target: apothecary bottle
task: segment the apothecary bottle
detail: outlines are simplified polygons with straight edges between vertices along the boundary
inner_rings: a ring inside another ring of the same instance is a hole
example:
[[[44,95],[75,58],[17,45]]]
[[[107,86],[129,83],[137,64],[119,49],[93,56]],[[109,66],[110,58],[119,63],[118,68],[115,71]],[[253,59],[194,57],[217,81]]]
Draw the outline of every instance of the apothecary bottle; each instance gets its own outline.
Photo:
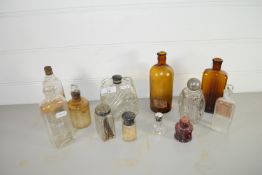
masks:
[[[195,78],[190,78],[187,83],[187,87],[183,89],[181,93],[180,94],[178,102],[179,104],[179,110],[180,116],[188,116],[191,122],[196,123],[200,120],[201,120],[204,114],[205,102],[205,100],[203,94],[201,90],[201,84],[199,80]]]
[[[56,89],[56,93],[61,95],[65,97],[64,90],[61,82],[59,78],[57,78],[54,74],[51,66],[46,66],[44,67],[45,75],[44,80],[42,84],[43,84],[43,88],[47,87],[48,86],[54,86]]]
[[[56,88],[53,86],[48,86],[44,87],[43,91],[45,95],[45,99],[43,101],[40,105],[40,110],[48,130],[48,134],[51,142],[52,143],[58,148],[62,147],[73,140],[73,129],[68,109],[67,102],[64,97],[56,93]]]
[[[213,61],[213,68],[211,69],[206,69],[203,74],[202,79],[202,91],[205,97],[205,101],[206,103],[205,108],[205,112],[212,113],[214,112],[215,103],[218,98],[223,96],[223,94],[227,81],[228,77],[226,72],[220,69],[223,61],[221,58],[214,58]]]
[[[115,119],[118,120],[120,119],[122,115],[125,111],[129,111],[134,112],[137,116],[138,112],[138,100],[135,87],[133,83],[133,82],[132,78],[128,77],[123,77],[120,75],[113,75],[112,78],[108,78],[103,80],[101,85],[100,94],[100,98],[101,102],[109,105],[111,109],[111,111]]]
[[[72,121],[73,127],[79,129],[84,128],[90,125],[91,121],[90,110],[89,106],[89,102],[86,98],[81,96],[80,91],[80,90],[77,85],[72,84],[71,87],[71,93],[72,99],[68,101],[68,107],[70,112],[70,116]]]
[[[217,131],[223,133],[227,133],[231,124],[234,115],[235,109],[235,101],[231,98],[233,93],[233,86],[231,85],[227,85],[225,90],[224,92],[224,96],[217,99],[215,106],[214,114],[212,120],[212,128]]]
[[[179,121],[179,122],[176,123],[175,128],[175,139],[179,141],[180,142],[188,142],[192,140],[192,136],[193,126],[190,121],[188,117],[186,116],[182,116]]]
[[[135,121],[135,117],[136,117],[135,113],[134,113],[130,111],[127,111],[123,113],[122,116],[123,121],[122,126],[122,139],[125,141],[134,141],[136,139],[137,135],[136,125]]]
[[[153,130],[153,134],[160,135],[164,135],[166,133],[166,129],[163,123],[163,115],[164,117],[163,113],[157,112],[156,114],[155,112],[154,118],[155,122],[154,120]]]
[[[173,86],[173,80],[174,78],[173,73],[173,69],[167,64],[166,63],[166,52],[162,51],[161,51],[157,53],[158,57],[158,63],[151,67],[150,72],[150,106],[152,111],[165,113],[170,111],[172,106]]]
[[[95,113],[96,129],[98,134],[103,141],[106,141],[111,139],[115,137],[115,125],[113,115],[111,114],[111,110],[109,105],[107,104],[99,104],[95,109]]]

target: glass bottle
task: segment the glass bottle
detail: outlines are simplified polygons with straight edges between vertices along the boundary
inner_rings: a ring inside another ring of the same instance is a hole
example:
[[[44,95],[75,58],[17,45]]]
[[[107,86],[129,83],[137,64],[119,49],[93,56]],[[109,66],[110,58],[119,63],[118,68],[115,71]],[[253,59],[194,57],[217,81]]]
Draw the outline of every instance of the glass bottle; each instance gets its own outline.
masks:
[[[202,91],[205,97],[206,106],[205,107],[205,112],[211,113],[215,113],[214,112],[215,103],[218,98],[223,96],[223,92],[225,88],[227,81],[228,77],[226,72],[220,69],[223,61],[221,58],[214,58],[213,61],[213,68],[211,69],[206,69],[203,74],[202,79]]]
[[[126,111],[128,112],[124,112],[122,116],[123,121],[122,128],[122,137],[124,141],[133,141],[135,140],[137,135],[136,126],[135,120],[136,114],[130,111]]]
[[[199,80],[195,78],[190,78],[187,83],[187,87],[183,89],[181,93],[180,94],[178,102],[179,104],[179,110],[180,116],[188,116],[191,122],[196,123],[200,120],[201,120],[204,114],[205,102],[205,100],[202,92],[200,88],[201,86],[201,84]]]
[[[170,111],[172,106],[173,82],[173,77],[174,79],[173,73],[173,69],[167,64],[166,63],[166,52],[162,51],[161,51],[157,53],[158,57],[158,63],[151,67],[150,72],[150,106],[152,111],[166,113]]]
[[[163,124],[163,113],[158,112],[156,113],[155,114],[155,122],[153,126],[154,126],[154,128],[153,133],[157,135],[164,135],[166,132],[166,130]]]
[[[175,139],[176,139],[180,142],[187,142],[191,141],[192,137],[193,126],[190,122],[189,118],[185,116],[184,116],[180,118],[179,122],[176,123],[175,128]]]
[[[111,114],[111,110],[109,105],[105,104],[99,104],[95,109],[95,113],[96,129],[98,134],[103,141],[106,141],[111,139],[115,137],[115,127],[113,115]]]
[[[68,106],[70,113],[71,118],[74,129],[75,128],[79,129],[84,128],[90,125],[91,121],[90,110],[89,105],[89,101],[85,98],[81,96],[80,91],[77,85],[72,84],[71,87],[71,93],[72,99],[68,101]]]
[[[235,102],[231,97],[233,93],[233,86],[231,85],[227,85],[225,90],[224,92],[224,96],[217,99],[215,106],[214,114],[212,120],[212,128],[217,131],[224,133],[227,133],[231,124],[235,110]]]
[[[123,77],[120,75],[113,75],[112,78],[103,79],[100,92],[100,98],[101,102],[109,105],[111,109],[113,115],[116,120],[119,120],[124,112],[127,111],[131,111],[135,113],[137,116],[138,112],[138,100],[134,84],[132,78],[128,77]]]
[[[73,130],[71,121],[68,109],[67,103],[63,96],[57,94],[56,88],[53,86],[47,86],[45,87],[44,87],[43,91],[45,95],[45,99],[43,101],[40,105],[40,110],[43,118],[47,127],[49,136],[51,143],[52,143],[58,148],[62,147],[68,143],[73,140]]]
[[[56,87],[56,93],[61,95],[65,97],[64,90],[61,82],[53,73],[52,67],[50,66],[46,66],[44,67],[45,75],[46,75],[42,84],[43,84],[43,88],[47,87],[48,86],[52,86]]]

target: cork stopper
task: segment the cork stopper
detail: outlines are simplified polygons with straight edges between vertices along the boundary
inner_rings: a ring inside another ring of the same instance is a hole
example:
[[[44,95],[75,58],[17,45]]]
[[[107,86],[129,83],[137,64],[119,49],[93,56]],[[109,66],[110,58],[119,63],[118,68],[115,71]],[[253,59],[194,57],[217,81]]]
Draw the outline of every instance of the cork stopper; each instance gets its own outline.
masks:
[[[122,76],[120,75],[113,75],[112,77],[114,85],[115,84],[120,84],[122,80]]]
[[[47,75],[52,75],[53,74],[52,67],[50,66],[45,66],[44,69],[46,75],[49,76]]]
[[[71,95],[73,100],[77,100],[81,99],[81,94],[79,89],[77,85],[73,84],[71,84]]]
[[[96,105],[95,112],[98,116],[104,116],[108,115],[111,111],[111,109],[109,105],[107,104],[102,104],[104,103],[100,104],[97,106]]]
[[[216,70],[220,70],[221,68],[222,62],[223,64],[223,59],[218,57],[217,57],[213,59],[213,69]]]
[[[134,122],[136,115],[134,112],[128,111],[126,112],[125,112],[122,114],[123,124],[127,126],[129,126],[133,125],[135,121]]]
[[[184,116],[182,117],[181,117],[179,122],[181,123],[179,124],[183,127],[181,128],[185,128],[189,127],[190,122],[188,117]]]
[[[168,54],[164,51],[160,51],[156,54],[159,56],[166,56]]]

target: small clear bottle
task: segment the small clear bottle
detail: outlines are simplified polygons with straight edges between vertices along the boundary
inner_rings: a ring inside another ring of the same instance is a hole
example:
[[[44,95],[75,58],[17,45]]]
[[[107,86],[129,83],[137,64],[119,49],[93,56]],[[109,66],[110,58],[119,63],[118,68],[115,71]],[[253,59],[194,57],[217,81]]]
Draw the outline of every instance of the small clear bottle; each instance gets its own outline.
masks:
[[[153,134],[160,135],[164,135],[166,132],[166,130],[163,124],[163,113],[158,112],[156,113],[155,114],[155,122],[153,126]]]
[[[187,83],[187,87],[183,89],[181,93],[180,94],[178,102],[179,104],[179,110],[180,116],[188,116],[191,122],[196,123],[200,120],[201,120],[204,114],[205,104],[205,99],[203,94],[201,90],[201,84],[199,80],[195,78],[190,78]]]
[[[112,113],[115,119],[118,120],[121,118],[122,114],[126,111],[131,111],[135,113],[137,116],[138,112],[138,100],[135,88],[133,82],[132,78],[128,77],[123,77],[120,75],[115,75],[111,77],[113,78],[108,78],[103,80],[102,82],[100,94],[101,102],[109,105],[112,111]]]
[[[106,141],[111,139],[115,137],[115,125],[113,115],[111,114],[111,110],[109,105],[105,104],[99,104],[95,109],[95,113],[96,129],[98,134],[103,141]]]
[[[212,128],[217,131],[222,133],[226,133],[228,132],[234,115],[235,109],[235,102],[231,97],[233,93],[233,86],[231,85],[227,85],[225,90],[224,91],[224,96],[217,99],[215,106],[214,114],[212,120]]]
[[[135,120],[136,114],[130,111],[126,111],[128,112],[124,112],[122,115],[123,122],[122,127],[122,137],[124,141],[133,141],[135,140],[137,136],[136,125]]]
[[[175,139],[179,141],[180,142],[184,142],[182,143],[188,142],[192,140],[192,136],[193,126],[190,122],[189,118],[185,116],[184,116],[180,118],[179,122],[176,123],[175,128]]]
[[[73,129],[68,109],[67,103],[63,96],[57,94],[56,88],[53,86],[48,86],[44,87],[43,91],[45,95],[45,99],[43,101],[40,105],[40,110],[43,118],[47,127],[50,140],[57,148],[61,148],[62,147],[73,140]]]
[[[79,129],[84,128],[90,125],[91,123],[91,118],[90,114],[89,101],[85,98],[81,96],[80,91],[77,85],[72,84],[71,87],[71,93],[72,99],[68,101],[68,106],[70,113],[71,118],[74,129],[75,128]]]
[[[56,89],[56,93],[61,95],[65,97],[64,90],[61,82],[60,79],[57,78],[53,73],[52,67],[50,66],[46,66],[44,67],[45,75],[46,75],[42,84],[44,88],[48,86],[54,86]]]

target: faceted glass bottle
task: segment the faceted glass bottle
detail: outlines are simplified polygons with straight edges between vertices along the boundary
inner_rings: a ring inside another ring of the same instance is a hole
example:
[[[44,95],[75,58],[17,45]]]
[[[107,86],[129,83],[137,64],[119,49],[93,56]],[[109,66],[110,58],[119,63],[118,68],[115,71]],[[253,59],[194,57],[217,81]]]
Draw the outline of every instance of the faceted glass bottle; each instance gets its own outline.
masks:
[[[158,112],[156,113],[155,114],[155,122],[153,126],[153,134],[160,135],[164,135],[166,133],[166,129],[164,125],[163,124],[163,113]]]
[[[43,88],[43,91],[45,95],[45,99],[44,100],[40,105],[40,110],[43,118],[47,127],[50,140],[57,148],[61,148],[62,147],[73,140],[73,129],[66,101],[63,96],[58,95],[57,96],[55,87],[51,86]]]
[[[195,78],[190,78],[187,83],[187,87],[183,89],[179,97],[178,104],[179,102],[179,110],[180,116],[188,116],[191,122],[196,123],[200,120],[201,120],[204,114],[205,102],[205,100],[202,92],[200,88],[201,86],[201,84],[199,80]]]
[[[45,75],[46,75],[42,84],[44,88],[48,86],[54,86],[56,89],[56,93],[61,95],[65,97],[64,90],[61,82],[53,73],[52,67],[50,66],[46,66],[44,67]]]
[[[227,133],[231,124],[234,115],[235,109],[235,102],[231,97],[233,93],[233,86],[228,84],[224,92],[224,96],[217,99],[215,106],[214,114],[212,120],[212,128],[217,131],[223,133]]]
[[[100,94],[100,98],[101,102],[109,105],[111,109],[113,115],[116,120],[119,120],[125,111],[129,111],[134,112],[137,116],[138,112],[138,100],[134,84],[132,78],[128,77],[123,77],[120,75],[115,75],[111,77],[113,78],[108,78],[103,80],[101,86]]]
[[[223,96],[223,94],[227,81],[228,77],[226,72],[220,69],[223,61],[221,58],[214,58],[213,61],[213,68],[211,69],[206,69],[203,74],[202,79],[202,91],[205,97],[205,101],[206,103],[205,108],[205,112],[211,113],[215,113],[214,112],[215,103],[218,98]]]
[[[170,111],[172,106],[173,86],[173,81],[174,77],[173,74],[173,70],[170,66],[166,64],[166,52],[162,51],[157,53],[158,57],[158,63],[151,67],[150,72],[150,106],[152,111],[157,112],[166,113]]]
[[[87,99],[83,97],[81,97],[80,91],[77,85],[71,85],[71,93],[72,99],[68,101],[68,106],[70,113],[71,118],[74,129],[75,128],[79,129],[84,128],[90,125],[91,121],[89,103]]]

